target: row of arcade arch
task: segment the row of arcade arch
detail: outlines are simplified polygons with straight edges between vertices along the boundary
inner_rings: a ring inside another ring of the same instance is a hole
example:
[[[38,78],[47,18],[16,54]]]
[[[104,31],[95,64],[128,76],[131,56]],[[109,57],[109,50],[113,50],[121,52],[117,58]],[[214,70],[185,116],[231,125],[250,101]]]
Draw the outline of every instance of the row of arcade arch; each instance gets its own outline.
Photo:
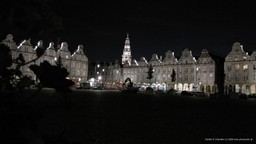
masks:
[[[217,85],[207,85],[201,84],[197,85],[193,83],[189,84],[190,83],[183,83],[185,84],[179,83],[176,84],[175,83],[173,88],[179,92],[184,91],[195,91],[209,93],[214,93],[218,92],[218,90]],[[143,84],[139,86],[142,87],[147,88],[145,87],[150,86],[155,90],[161,90],[165,91],[171,88],[172,87],[165,83],[152,83],[151,85],[147,84]]]
[[[174,89],[178,91],[178,92],[185,91],[195,91],[209,93],[214,93],[218,92],[218,88],[217,85],[209,85],[201,84],[187,83],[181,84],[183,83],[176,83],[178,84],[174,84]]]
[[[225,87],[225,91],[227,94],[234,93],[242,93],[247,95],[254,94],[256,93],[256,84],[251,85],[245,84],[241,85],[237,84],[233,84],[235,85],[226,85]]]

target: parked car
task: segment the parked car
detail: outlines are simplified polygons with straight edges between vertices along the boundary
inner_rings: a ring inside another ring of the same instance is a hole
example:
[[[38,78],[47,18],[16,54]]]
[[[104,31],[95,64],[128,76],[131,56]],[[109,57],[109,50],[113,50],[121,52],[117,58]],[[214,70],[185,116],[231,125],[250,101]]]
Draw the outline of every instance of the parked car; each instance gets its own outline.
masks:
[[[245,94],[241,93],[239,95],[239,99],[247,99],[249,97]]]
[[[194,95],[190,92],[186,91],[182,91],[180,94],[183,96],[192,96]]]
[[[217,92],[217,93],[210,94],[210,96],[208,97],[213,98],[222,98],[224,94],[222,93]]]
[[[193,92],[193,94],[192,92],[193,96],[200,97],[209,97],[203,92]]]
[[[79,87],[76,89],[91,89],[92,88],[90,84],[91,83],[81,83]]]
[[[252,98],[256,99],[256,94],[252,94],[248,95],[248,98]]]
[[[103,87],[101,86],[96,86],[91,89],[95,90],[103,90]]]
[[[167,91],[167,94],[172,95],[177,95],[177,90],[171,89]]]

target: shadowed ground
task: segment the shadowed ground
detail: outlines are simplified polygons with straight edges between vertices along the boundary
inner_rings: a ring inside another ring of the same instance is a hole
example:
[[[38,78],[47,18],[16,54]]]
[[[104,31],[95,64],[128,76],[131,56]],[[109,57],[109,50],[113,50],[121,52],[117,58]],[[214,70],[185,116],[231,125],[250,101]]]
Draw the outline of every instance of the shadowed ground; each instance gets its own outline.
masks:
[[[256,130],[256,100],[250,100],[214,99],[205,98],[180,96],[160,95],[151,95],[139,94],[135,95],[123,94],[118,91],[104,91],[98,90],[92,91],[76,90],[71,94],[67,95],[66,100],[63,96],[54,94],[54,91],[48,90],[43,90],[39,96],[33,99],[32,105],[44,113],[44,117],[37,122],[39,135],[46,135],[50,136],[63,134],[69,143],[104,144],[147,144],[180,143],[203,142],[207,140],[216,143],[216,141],[228,141],[224,138],[237,138],[236,142],[231,139],[228,140],[237,143],[239,138],[249,138],[243,143],[250,143],[255,142]]]

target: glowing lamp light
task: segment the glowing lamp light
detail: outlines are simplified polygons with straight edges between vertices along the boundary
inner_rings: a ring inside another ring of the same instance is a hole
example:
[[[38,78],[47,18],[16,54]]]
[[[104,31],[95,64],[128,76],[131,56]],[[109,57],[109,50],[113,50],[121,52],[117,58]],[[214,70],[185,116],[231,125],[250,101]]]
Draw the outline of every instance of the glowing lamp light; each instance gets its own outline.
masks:
[[[103,78],[100,76],[98,76],[98,80],[101,80]]]
[[[25,40],[23,40],[17,48],[18,49],[27,41]]]

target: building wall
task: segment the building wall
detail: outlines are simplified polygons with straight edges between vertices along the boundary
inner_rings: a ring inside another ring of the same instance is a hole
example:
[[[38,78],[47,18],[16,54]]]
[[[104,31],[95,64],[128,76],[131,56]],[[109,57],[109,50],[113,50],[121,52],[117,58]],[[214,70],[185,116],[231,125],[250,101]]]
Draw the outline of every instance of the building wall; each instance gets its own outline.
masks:
[[[138,61],[134,60],[131,64],[126,64],[118,66],[118,71],[123,73],[117,73],[117,67],[109,66],[108,69],[113,73],[108,73],[107,77],[113,77],[112,81],[109,79],[106,80],[106,82],[110,82],[119,81],[123,83],[126,78],[130,78],[134,84],[143,85],[149,85],[153,86],[157,91],[158,87],[164,87],[163,89],[167,90],[172,87],[179,91],[187,90],[185,91],[201,91],[209,93],[217,92],[217,84],[215,80],[216,74],[216,66],[215,62],[209,54],[207,50],[203,50],[200,57],[197,60],[193,57],[192,52],[186,49],[182,52],[182,56],[178,59],[174,56],[174,52],[167,51],[163,60],[158,58],[157,54],[153,54],[150,60],[148,61],[143,57]],[[147,79],[148,74],[147,74],[150,63],[153,67],[153,77],[151,80]],[[176,73],[176,78],[175,82],[172,82],[171,75],[174,69]]]
[[[239,42],[235,42],[232,47],[232,48],[231,52],[227,55],[225,59],[224,65],[225,83],[224,81],[225,92],[230,93],[239,93],[250,94],[254,94],[256,93],[255,89],[256,83],[256,62],[255,58],[256,54],[255,50],[250,56],[247,51],[246,53],[243,48],[243,47]]]
[[[60,48],[59,48],[57,52],[54,47],[54,43],[52,41],[47,48],[45,48],[44,54],[37,61],[21,67],[20,70],[21,70],[23,75],[31,76],[33,80],[36,80],[36,77],[34,73],[29,69],[29,65],[33,64],[37,64],[38,66],[41,62],[46,61],[55,66],[57,58],[60,56],[63,66],[67,69],[70,74],[69,73],[69,78],[78,83],[85,82],[87,81],[88,71],[88,59],[86,55],[84,54],[82,45],[79,45],[76,51],[71,55],[71,54],[68,48],[68,44],[65,42],[62,43]],[[13,41],[13,36],[9,33],[4,40],[1,42],[3,43],[10,47],[12,55],[12,58],[15,59],[21,54],[24,56],[25,62],[28,62],[36,58],[36,52],[37,48],[43,48],[43,41],[39,41],[36,47],[34,48],[30,42],[30,40],[26,40],[22,41],[19,45],[16,45],[16,42]],[[12,68],[14,68],[17,66],[13,63]]]

